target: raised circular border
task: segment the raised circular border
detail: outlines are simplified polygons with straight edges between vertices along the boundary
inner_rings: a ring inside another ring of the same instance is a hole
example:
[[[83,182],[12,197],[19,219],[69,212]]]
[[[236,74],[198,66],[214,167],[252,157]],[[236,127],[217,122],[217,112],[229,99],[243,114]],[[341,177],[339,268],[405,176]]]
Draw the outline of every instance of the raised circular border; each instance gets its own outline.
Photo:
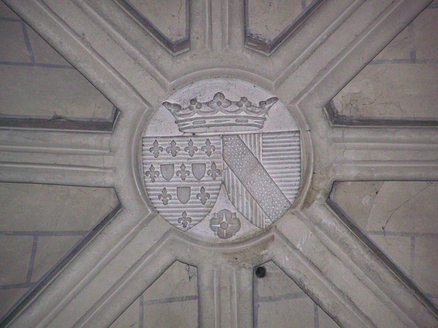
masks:
[[[308,126],[304,115],[300,111],[298,107],[293,105],[289,106],[283,103],[286,107],[294,120],[300,133],[301,151],[301,181],[299,190],[291,207],[277,222],[281,222],[288,213],[293,213],[300,210],[304,206],[307,193],[310,187],[312,167],[313,163],[313,155],[311,145],[310,130],[306,127]],[[132,149],[132,157],[134,165],[133,172],[135,176],[134,179],[137,185],[137,188],[143,200],[147,206],[158,214],[148,197],[145,186],[145,181],[143,175],[143,171],[141,155],[142,152],[141,139],[155,115],[161,106],[160,104],[154,111],[145,111],[137,122],[134,134]],[[185,233],[192,243],[197,240],[200,245],[210,244],[212,247],[223,245],[227,245],[232,246],[233,244],[240,245],[264,234],[270,228],[267,228],[242,239],[228,240],[222,243],[207,241],[200,239],[196,234]],[[179,90],[195,83],[201,83],[205,80],[212,80],[210,79],[201,79],[191,83],[172,88],[171,94],[175,94]],[[275,95],[275,93],[260,87],[252,81],[247,81],[233,77],[232,80],[236,80],[254,85],[262,89],[271,94]],[[166,221],[167,224],[180,234],[181,232]],[[230,79],[228,78],[218,78],[221,79]],[[179,85],[175,83],[172,85]]]

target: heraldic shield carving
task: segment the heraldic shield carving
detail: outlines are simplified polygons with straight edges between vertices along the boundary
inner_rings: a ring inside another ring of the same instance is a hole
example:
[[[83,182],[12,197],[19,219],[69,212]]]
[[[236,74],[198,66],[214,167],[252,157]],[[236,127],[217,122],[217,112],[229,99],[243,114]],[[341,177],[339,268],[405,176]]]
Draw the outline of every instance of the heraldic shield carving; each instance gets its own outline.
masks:
[[[292,205],[300,187],[301,159],[300,136],[298,128],[286,106],[277,98],[265,90],[250,83],[232,79],[210,79],[197,82],[178,91],[161,105],[146,129],[142,139],[142,152],[143,176],[148,196],[153,205],[162,217],[178,229],[196,234],[206,239],[229,240],[257,232],[264,229],[283,216]]]

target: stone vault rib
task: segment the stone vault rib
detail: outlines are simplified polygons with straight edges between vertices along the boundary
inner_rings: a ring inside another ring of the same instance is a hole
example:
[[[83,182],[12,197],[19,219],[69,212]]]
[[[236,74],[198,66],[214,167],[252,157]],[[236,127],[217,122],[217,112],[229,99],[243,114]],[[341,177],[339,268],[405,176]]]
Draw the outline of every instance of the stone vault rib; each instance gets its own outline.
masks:
[[[78,133],[60,132],[45,130],[22,131],[13,129],[13,130],[0,130],[0,180],[7,182],[36,183],[43,183],[69,185],[106,187],[113,186],[114,180],[113,164],[114,160],[109,147],[109,134]]]
[[[331,172],[332,179],[341,181],[360,180],[438,180],[438,136],[435,128],[416,129],[407,127],[382,129],[369,127],[358,130],[353,130],[346,128],[335,128],[332,139],[333,143],[331,147],[333,159],[333,166]]]
[[[82,254],[78,255],[54,281],[12,324],[17,327],[21,326],[42,327],[52,320],[61,320],[74,312],[73,300],[86,299],[99,289],[97,281],[107,281],[101,286],[107,290],[113,286],[117,289],[112,275],[111,266],[124,268],[128,271],[136,266],[127,256],[119,255],[118,261],[113,260],[123,248],[141,258],[152,246],[148,242],[157,236],[149,219],[143,219],[145,214],[140,210],[132,211],[126,210],[121,213],[103,233],[96,237]],[[329,52],[312,55],[303,70],[307,70],[321,55],[327,64],[326,70],[315,75],[309,74],[302,82],[297,90],[292,82],[297,75],[292,76],[288,83],[280,84],[280,92],[284,99],[289,104],[296,100],[303,100],[300,105],[306,113],[308,119],[316,118],[309,126],[315,146],[314,151],[320,158],[327,159],[327,166],[332,165],[329,160],[330,143],[325,143],[320,140],[326,138],[330,129],[320,110],[333,96],[376,52],[378,48],[394,36],[401,25],[405,24],[426,5],[428,1],[419,1],[413,6],[411,1],[396,1],[379,19],[376,26],[368,29],[362,34],[338,56],[334,56]],[[370,279],[379,275],[378,259],[362,247],[359,241],[350,236],[349,232],[339,226],[337,218],[317,206],[304,213],[322,230],[315,229],[318,233],[317,238],[309,238],[306,246],[304,239],[299,242],[293,242],[295,230],[291,229],[283,244],[290,244],[296,246],[278,246],[269,249],[276,252],[276,263],[297,280],[302,279],[310,287],[315,281],[303,275],[298,275],[287,261],[290,252],[296,261],[303,260],[305,272],[316,274],[323,271],[326,275],[324,287],[342,283],[336,275],[337,269],[329,265],[330,260],[339,264],[339,258],[346,262],[344,270],[350,275],[357,275],[359,280],[369,284]],[[119,81],[124,79],[114,68],[102,59],[92,47],[84,47],[86,52],[77,51],[70,45],[85,44],[78,41],[80,37],[67,28],[60,32],[66,39],[61,38],[44,25],[56,16],[44,15],[43,23],[38,25],[40,29],[45,30],[46,37],[53,37],[58,42],[57,46],[67,53],[71,50],[75,55],[71,57],[72,61],[81,66],[98,86],[121,108],[131,108],[143,103],[143,99],[132,87],[126,88],[127,83]],[[395,296],[386,289],[382,292],[375,288],[369,294],[372,301],[386,304],[379,313],[387,311],[398,324],[409,326],[419,326],[437,321],[433,314],[422,306],[420,301],[410,297],[410,289],[400,289]],[[336,302],[344,311],[338,321],[347,325],[360,326],[364,323],[374,325],[351,306],[344,310],[345,299],[332,297],[331,293],[321,294],[319,302],[325,310],[334,316],[337,308],[328,306]],[[321,261],[310,270],[308,264],[313,245],[327,256],[316,258]],[[312,183],[316,196],[307,198],[308,205],[314,202],[318,195],[324,199],[324,191],[316,177]],[[123,121],[122,129],[116,132],[118,141],[126,147],[124,132],[128,133],[131,121]],[[24,8],[33,6],[24,1],[17,2],[9,1],[13,5],[20,8],[37,22],[39,16]],[[148,91],[153,103],[158,103],[158,99],[164,91],[156,86],[156,82],[150,82],[153,87]],[[357,270],[351,265],[352,261],[359,264],[360,256],[366,254],[369,261],[364,269]],[[358,305],[363,299],[358,291],[343,289]],[[390,273],[385,271],[384,282],[389,282],[388,286],[397,285],[397,281]],[[129,191],[124,193],[123,201],[127,207],[137,208],[130,199]],[[106,299],[102,297],[101,301],[93,299],[94,310],[106,305]],[[327,172],[324,167],[316,166],[316,175],[324,176]],[[330,245],[330,252],[316,246],[321,244],[320,239]],[[302,255],[295,249],[301,250],[309,247],[309,252]],[[90,61],[89,51],[94,54],[98,60]],[[72,156],[74,162],[80,162],[85,158]],[[40,9],[45,6],[44,2],[35,0]],[[131,162],[127,160],[118,162],[128,167]],[[110,320],[116,313],[110,313],[103,320]],[[324,177],[326,185],[330,184],[332,177]],[[134,237],[141,232],[145,233],[133,243]],[[126,99],[127,95],[134,96],[136,101]],[[129,188],[118,181],[120,189]],[[87,306],[79,304],[76,309],[86,312],[81,306]],[[148,214],[147,206],[138,206]],[[78,318],[70,318],[70,323],[74,324]],[[255,261],[248,261],[247,265],[256,265]],[[290,90],[295,90],[296,94],[289,96]],[[223,310],[214,303],[221,315]],[[306,288],[307,293],[313,292],[312,288]],[[372,309],[367,309],[368,315],[372,315]],[[153,95],[154,90],[160,90],[157,95]],[[64,41],[68,46],[61,45],[60,41]],[[87,65],[82,64],[82,60],[87,60]],[[101,69],[95,70],[95,63]],[[414,310],[408,310],[412,303]],[[305,217],[301,216],[302,221],[306,221]],[[382,320],[377,325],[383,326]],[[331,243],[327,241],[330,235]],[[133,292],[129,297],[135,297]],[[385,283],[379,282],[380,287]]]

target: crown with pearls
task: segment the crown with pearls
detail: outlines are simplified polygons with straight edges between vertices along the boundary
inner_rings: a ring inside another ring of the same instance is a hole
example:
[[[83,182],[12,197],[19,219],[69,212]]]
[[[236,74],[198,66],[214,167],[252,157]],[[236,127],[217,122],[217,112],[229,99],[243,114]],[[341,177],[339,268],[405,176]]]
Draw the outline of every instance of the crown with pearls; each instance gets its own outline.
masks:
[[[253,105],[246,97],[242,97],[237,101],[232,101],[226,98],[223,93],[217,92],[211,100],[206,102],[200,102],[195,98],[190,99],[190,103],[186,108],[176,103],[164,102],[163,106],[167,108],[175,118],[175,122],[181,132],[205,132],[209,131],[216,132],[243,131],[257,130],[263,128],[267,112],[278,100],[275,96],[264,101],[260,101],[258,106]]]

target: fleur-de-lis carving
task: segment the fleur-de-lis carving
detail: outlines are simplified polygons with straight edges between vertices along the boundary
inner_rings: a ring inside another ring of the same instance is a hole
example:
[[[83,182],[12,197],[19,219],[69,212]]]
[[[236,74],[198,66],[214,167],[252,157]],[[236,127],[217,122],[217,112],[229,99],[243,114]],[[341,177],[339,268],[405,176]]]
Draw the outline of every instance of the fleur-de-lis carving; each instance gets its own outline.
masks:
[[[177,146],[175,140],[172,140],[170,144],[171,145],[166,148],[167,153],[171,153],[172,156],[175,157],[177,156],[178,151],[180,151],[180,147]]]
[[[213,180],[216,180],[217,177],[221,175],[221,171],[217,168],[215,163],[214,161],[211,165],[211,170],[210,168],[207,172],[207,174],[213,178]]]
[[[193,157],[196,151],[198,151],[198,147],[194,146],[194,144],[192,140],[190,139],[188,143],[188,147],[187,145],[184,149],[188,153],[190,157]]]
[[[192,220],[191,217],[188,217],[186,211],[184,211],[183,210],[182,215],[178,220],[178,222],[182,224],[183,228],[187,228],[188,224],[190,224]]]
[[[181,164],[180,168],[181,169],[176,172],[177,176],[180,176],[182,180],[185,180],[187,176],[191,175],[190,174],[190,171],[186,170],[186,166],[183,164]]]
[[[158,199],[162,200],[162,201],[164,205],[168,205],[169,200],[173,199],[171,198],[173,197],[169,194],[168,193],[166,188],[163,188],[162,192],[159,196],[158,194]]]
[[[157,140],[155,140],[153,144],[153,147],[150,147],[149,150],[153,154],[155,158],[158,158],[159,154],[159,153],[163,151],[163,147],[159,146],[159,144]]]
[[[155,182],[159,175],[160,174],[159,171],[158,172],[152,164],[149,169],[149,171],[146,171],[145,174],[148,178],[149,176],[151,180],[151,182]]]
[[[208,138],[205,143],[205,146],[202,146],[201,149],[203,151],[210,157],[213,152],[217,148],[213,145],[212,145],[210,140]]]
[[[201,201],[202,205],[205,205],[207,200],[210,198],[210,194],[208,193],[206,193],[205,188],[202,186],[200,190],[200,194],[199,192],[195,197]]]

